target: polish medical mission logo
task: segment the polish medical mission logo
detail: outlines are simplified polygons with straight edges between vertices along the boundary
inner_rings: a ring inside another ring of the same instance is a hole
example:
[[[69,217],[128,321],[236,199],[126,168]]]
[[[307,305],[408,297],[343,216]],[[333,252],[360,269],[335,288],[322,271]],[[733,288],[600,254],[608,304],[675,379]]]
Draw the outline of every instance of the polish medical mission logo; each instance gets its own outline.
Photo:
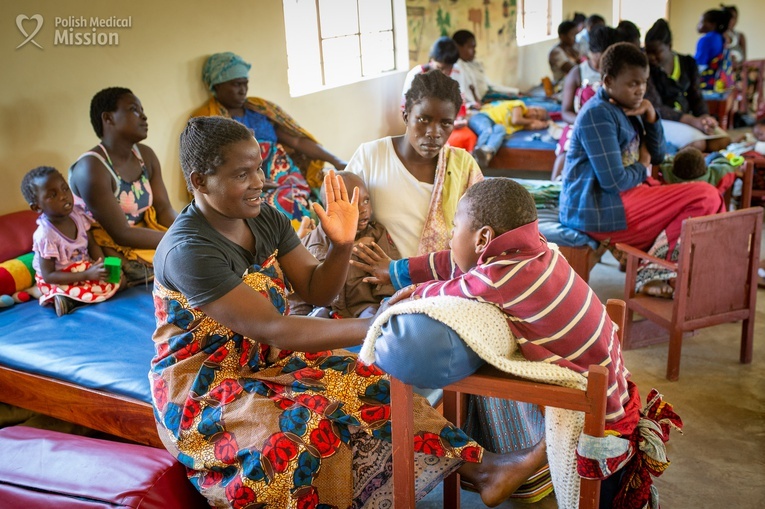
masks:
[[[35,41],[34,38],[42,28],[44,21],[42,15],[36,14],[30,17],[20,13],[16,18],[16,26],[21,33],[26,39],[15,48],[18,49],[30,43],[42,49],[42,46]],[[32,30],[30,35],[25,28],[24,21],[35,21],[36,23],[34,30]]]

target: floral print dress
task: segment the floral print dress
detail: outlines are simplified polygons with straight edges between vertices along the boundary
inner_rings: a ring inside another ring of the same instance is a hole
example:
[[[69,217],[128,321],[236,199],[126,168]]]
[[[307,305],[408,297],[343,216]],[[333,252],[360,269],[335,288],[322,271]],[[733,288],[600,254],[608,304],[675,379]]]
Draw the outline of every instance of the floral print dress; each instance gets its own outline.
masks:
[[[259,343],[227,329],[188,304],[184,296],[155,282],[154,296],[157,326],[154,337],[156,352],[149,375],[159,434],[167,449],[187,467],[191,481],[214,507],[332,508],[392,506],[392,484],[389,377],[375,367],[362,364],[355,355],[343,350],[308,353],[285,351]],[[418,496],[422,496],[465,461],[481,462],[483,449],[447,421],[421,398],[415,399],[415,455]],[[242,280],[265,297],[283,314],[287,314],[287,284],[273,254],[261,265],[251,265]]]

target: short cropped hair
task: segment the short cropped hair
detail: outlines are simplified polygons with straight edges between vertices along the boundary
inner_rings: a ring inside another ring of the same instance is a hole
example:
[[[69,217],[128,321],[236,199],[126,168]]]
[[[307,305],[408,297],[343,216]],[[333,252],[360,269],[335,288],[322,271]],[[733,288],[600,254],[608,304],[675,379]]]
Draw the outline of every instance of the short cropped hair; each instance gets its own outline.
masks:
[[[639,28],[632,22],[628,20],[621,20],[616,28],[617,38],[618,42],[628,42],[640,46],[641,36]]]
[[[26,202],[30,205],[37,205],[37,197],[38,187],[36,182],[38,179],[46,177],[53,174],[61,174],[58,170],[49,166],[40,166],[28,171],[24,176],[21,183],[21,192]]]
[[[616,29],[603,25],[596,25],[589,34],[589,51],[593,53],[602,53],[610,46],[618,41],[618,34]]]
[[[218,116],[211,117],[195,117],[190,119],[180,137],[180,162],[188,190],[193,191],[190,176],[194,172],[206,175],[214,174],[218,167],[225,163],[224,150],[227,146],[242,141],[253,139],[253,134],[246,126],[234,120]]]
[[[588,27],[588,30],[594,26],[601,24],[605,24],[605,20],[601,15],[597,14],[592,14],[594,15],[589,16],[586,21],[586,27]]]
[[[498,236],[502,234],[537,220],[537,214],[535,202],[530,193],[520,184],[509,178],[498,177],[486,179],[471,186],[464,194],[462,200],[466,202],[468,216],[471,222],[470,229],[477,230],[485,225],[491,227]]]
[[[117,109],[117,103],[122,96],[133,93],[130,89],[119,87],[110,87],[100,91],[93,96],[90,106],[90,120],[96,134],[99,139],[103,137],[103,125],[102,114],[106,112],[115,112]]]
[[[639,48],[632,44],[627,42],[620,42],[612,45],[602,54],[600,62],[601,74],[605,76],[617,77],[626,67],[633,67],[648,68],[648,60],[645,54]]]
[[[438,38],[431,48],[429,57],[437,62],[449,65],[454,65],[459,58],[459,51],[456,43],[452,38],[445,36]]]
[[[707,168],[704,156],[702,152],[696,148],[692,147],[686,147],[677,152],[673,161],[673,172],[675,176],[683,180],[693,180],[702,176],[706,173]]]
[[[559,25],[557,31],[559,37],[564,35],[571,31],[571,30],[576,29],[577,24],[572,21],[564,20]]]
[[[440,70],[435,69],[426,73],[422,73],[415,76],[410,87],[405,96],[405,103],[404,112],[409,113],[414,104],[426,98],[434,98],[453,103],[455,107],[455,115],[463,104],[458,82],[443,74]]]
[[[476,39],[474,34],[467,30],[462,29],[455,32],[452,37],[454,41],[458,46],[462,46],[472,39],[472,41]]]

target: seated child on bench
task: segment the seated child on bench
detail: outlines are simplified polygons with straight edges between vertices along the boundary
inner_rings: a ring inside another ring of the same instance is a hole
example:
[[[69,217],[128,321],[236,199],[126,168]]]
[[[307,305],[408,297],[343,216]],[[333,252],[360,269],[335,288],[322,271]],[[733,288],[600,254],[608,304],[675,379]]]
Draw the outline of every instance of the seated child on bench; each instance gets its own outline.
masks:
[[[463,297],[493,304],[506,313],[509,327],[517,338],[520,351],[529,360],[554,363],[586,375],[590,364],[606,366],[609,372],[606,429],[628,440],[639,436],[639,394],[624,364],[614,324],[608,317],[605,307],[591,289],[572,269],[557,249],[551,249],[539,232],[535,203],[530,194],[517,182],[506,178],[493,178],[477,183],[466,191],[458,205],[449,250],[391,262],[378,250],[359,245],[354,249],[361,260],[350,263],[370,273],[369,281],[381,283],[392,281],[396,288],[404,288],[392,298],[391,302],[410,296],[416,298],[445,295]],[[610,500],[620,491],[628,490],[631,475],[640,475],[633,469],[643,461],[638,450],[633,455],[626,470],[630,475],[611,475],[604,484],[601,499]],[[496,429],[503,424],[496,419],[491,425]],[[663,452],[663,444],[660,440],[658,445]]]
[[[107,283],[108,272],[103,263],[103,251],[95,242],[89,230],[93,220],[86,213],[81,201],[76,201],[65,179],[55,168],[42,166],[31,170],[24,176],[21,186],[22,194],[32,210],[41,214],[37,221],[38,227],[33,236],[33,246],[34,254],[33,265],[37,287],[41,291],[40,304],[44,305],[52,300],[58,317],[68,314],[79,305],[105,301],[117,291],[119,284]]]
[[[390,296],[395,292],[391,285],[378,285],[363,281],[367,273],[360,269],[352,266],[349,268],[345,285],[333,302],[330,308],[315,308],[301,300],[293,293],[290,297],[290,314],[346,318],[362,318],[374,316],[382,299]],[[372,244],[377,245],[389,258],[398,259],[400,255],[384,225],[371,219],[372,207],[368,190],[359,176],[348,171],[342,171],[335,174],[343,178],[348,190],[359,189],[359,219],[355,243]],[[325,260],[330,245],[330,241],[320,225],[300,240],[319,262]],[[324,186],[321,190],[322,201],[326,203]]]
[[[482,168],[486,168],[491,160],[501,147],[506,136],[523,129],[532,130],[546,129],[549,124],[547,111],[540,107],[527,107],[522,100],[510,100],[506,101],[497,101],[483,106],[479,112],[471,116],[467,125],[475,132],[478,137],[473,155],[476,160]]]

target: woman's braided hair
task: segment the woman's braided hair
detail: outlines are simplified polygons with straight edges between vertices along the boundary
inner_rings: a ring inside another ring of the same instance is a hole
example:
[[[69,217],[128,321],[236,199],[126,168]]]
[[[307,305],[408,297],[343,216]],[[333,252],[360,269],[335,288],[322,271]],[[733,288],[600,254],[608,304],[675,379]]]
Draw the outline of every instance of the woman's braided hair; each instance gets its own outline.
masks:
[[[455,107],[455,115],[463,104],[458,82],[435,69],[425,73],[417,74],[413,80],[410,89],[406,92],[405,99],[405,112],[409,113],[414,104],[426,98],[433,98],[453,103]]]
[[[211,117],[197,117],[190,119],[180,137],[180,162],[189,192],[193,190],[190,181],[191,174],[195,172],[205,175],[214,174],[217,168],[225,163],[224,152],[226,147],[236,142],[254,139],[252,132],[242,124],[234,120],[223,117],[215,116]]]

